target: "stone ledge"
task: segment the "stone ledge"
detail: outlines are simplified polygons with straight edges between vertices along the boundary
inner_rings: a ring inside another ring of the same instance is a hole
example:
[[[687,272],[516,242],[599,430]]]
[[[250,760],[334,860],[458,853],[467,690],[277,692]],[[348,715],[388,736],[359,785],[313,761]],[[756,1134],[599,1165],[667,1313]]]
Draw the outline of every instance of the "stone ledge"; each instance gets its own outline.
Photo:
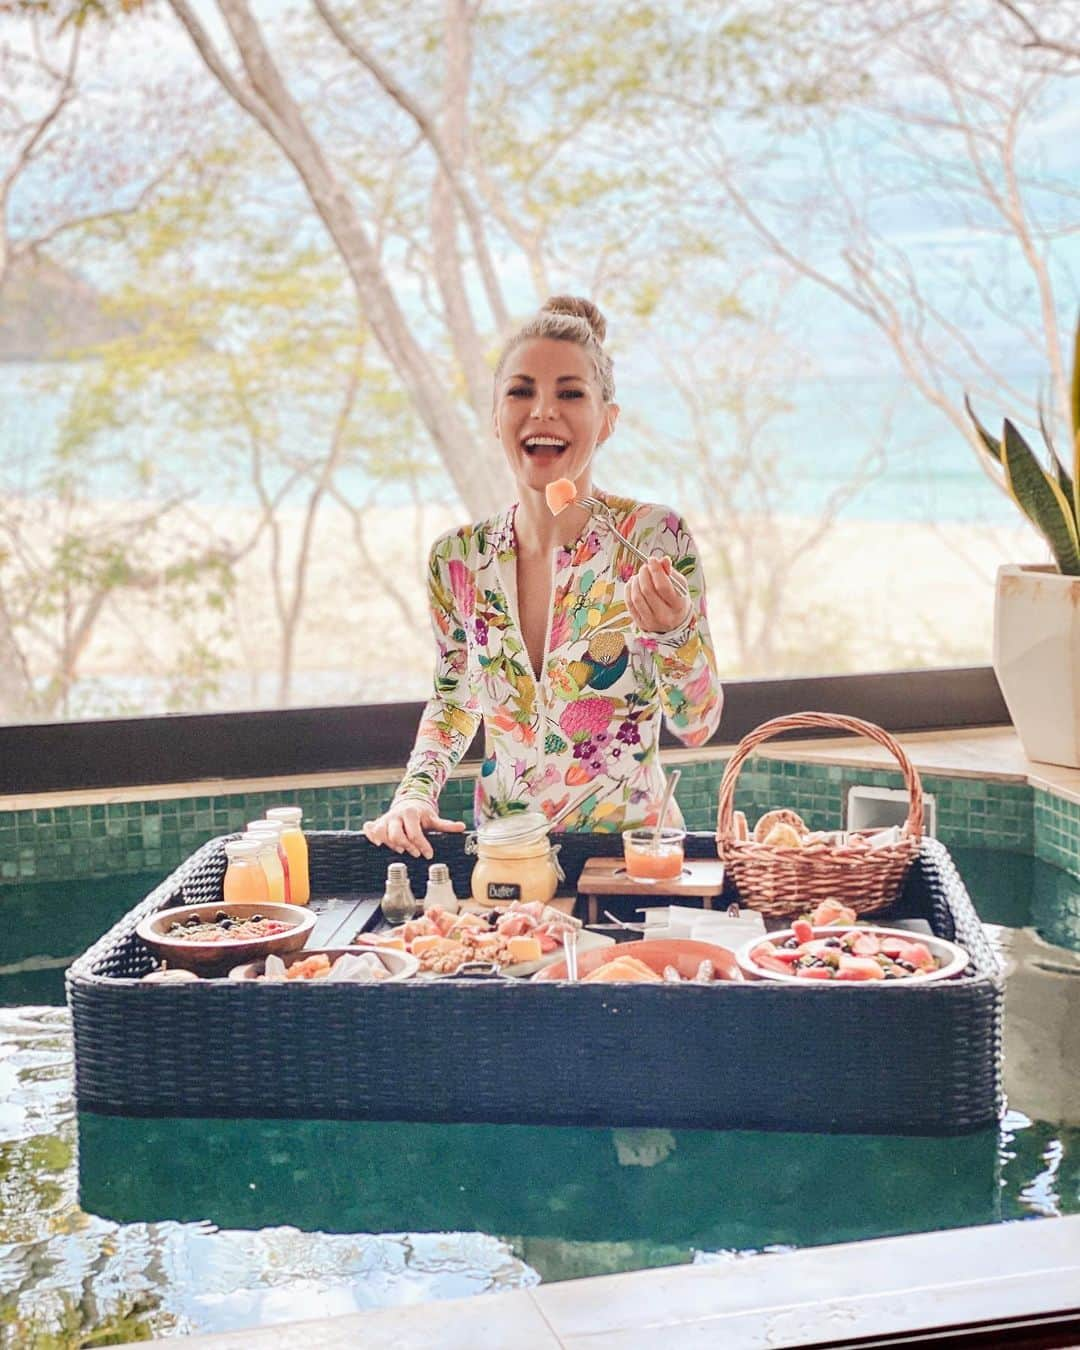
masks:
[[[377,1310],[338,1318],[188,1338],[184,1344],[207,1350],[336,1350],[361,1345],[367,1350],[459,1350],[666,1350],[680,1345],[723,1346],[728,1350],[762,1350],[910,1333],[931,1328],[1040,1316],[1074,1309],[1080,1280],[1080,1215],[874,1240],[749,1257],[705,1265],[672,1267],[564,1282],[511,1293]]]

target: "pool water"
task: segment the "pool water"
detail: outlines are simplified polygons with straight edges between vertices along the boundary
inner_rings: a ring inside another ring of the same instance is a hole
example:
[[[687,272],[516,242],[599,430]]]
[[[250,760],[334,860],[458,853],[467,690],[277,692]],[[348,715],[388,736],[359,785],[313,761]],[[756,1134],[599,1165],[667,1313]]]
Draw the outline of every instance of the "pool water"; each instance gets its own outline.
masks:
[[[62,968],[151,887],[157,877],[0,890],[0,1115],[0,1346],[36,1350],[119,1341],[224,1330],[526,1286],[544,1281],[687,1262],[735,1261],[747,1253],[992,1222],[1047,1218],[1080,1210],[1080,880],[1025,856],[957,849],[953,855],[1007,964],[1006,1083],[1010,1109],[1000,1128],[957,1139],[317,1121],[132,1120],[75,1113],[70,1025],[63,1003]],[[214,1027],[207,1026],[207,1054],[214,1054]]]

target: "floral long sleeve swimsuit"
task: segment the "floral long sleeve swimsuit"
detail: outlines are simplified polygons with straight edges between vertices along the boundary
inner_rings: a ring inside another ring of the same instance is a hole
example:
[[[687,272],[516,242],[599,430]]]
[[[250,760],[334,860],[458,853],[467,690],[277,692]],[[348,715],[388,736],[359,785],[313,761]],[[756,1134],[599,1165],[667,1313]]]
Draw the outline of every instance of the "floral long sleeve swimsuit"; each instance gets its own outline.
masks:
[[[485,727],[485,754],[475,790],[476,823],[521,810],[540,810],[551,819],[567,810],[560,827],[572,830],[613,831],[655,822],[665,784],[658,755],[661,715],[686,746],[702,745],[716,730],[723,700],[707,623],[703,575],[694,542],[683,520],[667,507],[596,493],[613,512],[621,533],[648,554],[668,554],[689,585],[692,609],[684,626],[667,634],[643,634],[636,628],[625,604],[625,587],[639,564],[603,522],[589,519],[576,543],[554,550],[551,609],[541,679],[533,671],[517,617],[515,507],[478,524],[453,530],[436,540],[429,559],[429,600],[437,647],[434,695],[425,707],[415,746],[394,801],[419,798],[436,803],[448,774],[467,749],[482,719]]]

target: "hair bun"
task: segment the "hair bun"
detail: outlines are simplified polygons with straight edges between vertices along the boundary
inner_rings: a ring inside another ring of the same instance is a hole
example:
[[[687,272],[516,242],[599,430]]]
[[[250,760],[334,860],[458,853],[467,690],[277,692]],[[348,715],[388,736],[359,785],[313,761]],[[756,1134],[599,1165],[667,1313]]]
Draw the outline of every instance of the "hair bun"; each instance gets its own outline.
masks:
[[[598,307],[587,298],[564,295],[547,298],[541,311],[567,315],[581,319],[587,323],[598,343],[603,343],[607,329],[606,319]]]

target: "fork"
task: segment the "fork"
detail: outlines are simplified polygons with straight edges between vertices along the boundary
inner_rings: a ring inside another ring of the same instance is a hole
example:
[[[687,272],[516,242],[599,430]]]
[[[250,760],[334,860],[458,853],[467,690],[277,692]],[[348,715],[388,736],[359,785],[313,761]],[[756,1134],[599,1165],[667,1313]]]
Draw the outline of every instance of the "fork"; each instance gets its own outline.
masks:
[[[630,553],[642,563],[648,563],[652,559],[624,536],[618,527],[611,509],[604,503],[592,496],[586,495],[575,497],[573,504],[580,506],[595,516],[599,516]],[[682,575],[674,569],[669,575],[674,587],[685,597],[689,597],[689,587]]]
[[[572,982],[578,982],[577,941],[577,930],[573,929],[564,934],[564,946],[567,970],[567,979]]]

